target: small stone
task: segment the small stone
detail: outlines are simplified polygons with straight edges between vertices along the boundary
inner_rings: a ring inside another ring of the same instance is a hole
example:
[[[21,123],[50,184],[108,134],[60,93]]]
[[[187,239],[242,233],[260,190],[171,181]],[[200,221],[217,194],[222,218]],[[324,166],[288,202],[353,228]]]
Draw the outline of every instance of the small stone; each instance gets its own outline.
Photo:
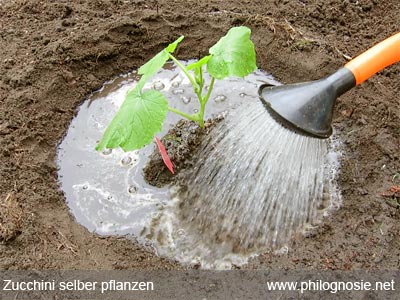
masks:
[[[360,195],[368,195],[368,191],[365,189],[360,187],[356,189],[358,190],[356,191],[358,191]]]
[[[91,82],[96,82],[97,80],[97,79],[94,75],[90,73],[90,74],[87,75],[87,80]]]
[[[50,39],[48,38],[44,38],[42,42],[44,46],[45,44],[45,46],[48,45],[50,43]]]

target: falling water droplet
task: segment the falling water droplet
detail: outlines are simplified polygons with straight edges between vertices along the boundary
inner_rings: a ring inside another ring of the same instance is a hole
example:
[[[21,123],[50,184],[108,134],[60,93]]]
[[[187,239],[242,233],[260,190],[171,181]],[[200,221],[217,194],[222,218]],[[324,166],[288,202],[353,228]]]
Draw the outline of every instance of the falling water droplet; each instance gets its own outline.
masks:
[[[173,89],[172,92],[174,95],[183,94],[184,93],[184,89],[182,88],[175,88],[177,89]]]
[[[248,96],[244,93],[241,93],[239,94],[241,98],[242,96],[242,98],[246,96]]]
[[[83,185],[82,188],[83,190],[87,190],[88,188],[88,186],[87,185]]]
[[[224,95],[217,95],[214,99],[215,102],[223,102],[225,101],[227,97]]]
[[[128,192],[131,194],[136,194],[138,190],[138,188],[136,186],[132,185],[128,188]]]
[[[172,87],[176,88],[180,86],[180,82],[176,81],[174,82],[172,82]]]
[[[106,148],[108,149],[104,149],[102,152],[103,155],[108,155],[112,153],[112,149]]]
[[[157,81],[153,83],[152,88],[155,90],[159,91],[165,88],[165,86],[162,82],[158,81]]]
[[[191,102],[191,97],[181,96],[181,99],[184,104],[187,104]]]
[[[129,165],[132,161],[132,158],[129,156],[124,157],[121,161],[121,164],[125,166]]]
[[[194,109],[193,111],[194,113],[198,113],[200,111],[198,109]]]

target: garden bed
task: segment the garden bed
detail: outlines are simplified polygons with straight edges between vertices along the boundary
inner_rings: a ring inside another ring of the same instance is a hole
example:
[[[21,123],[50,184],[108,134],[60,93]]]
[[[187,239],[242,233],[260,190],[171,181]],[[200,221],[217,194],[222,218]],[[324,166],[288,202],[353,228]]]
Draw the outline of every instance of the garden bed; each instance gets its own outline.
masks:
[[[179,264],[160,257],[123,237],[101,237],[78,225],[70,215],[57,181],[55,158],[57,145],[64,135],[79,104],[105,81],[138,67],[182,33],[187,38],[178,50],[179,57],[185,59],[201,57],[232,26],[243,25],[250,26],[257,53],[259,67],[272,73],[285,83],[316,79],[331,73],[352,57],[400,29],[400,4],[395,0],[376,2],[367,0],[346,2],[334,0],[321,4],[316,1],[293,1],[277,4],[262,1],[244,2],[184,1],[136,1],[132,3],[117,1],[61,1],[54,3],[29,1],[8,1],[0,4],[0,68],[2,72],[0,80],[0,203],[8,203],[10,195],[18,206],[18,228],[2,223],[3,228],[13,228],[6,241],[0,244],[0,269],[44,268],[69,269],[170,269],[183,268]],[[399,185],[399,107],[398,84],[400,67],[396,64],[340,98],[335,109],[334,126],[345,146],[340,179],[343,201],[341,209],[325,220],[312,237],[296,237],[288,254],[267,253],[252,260],[245,268],[282,269],[318,269],[397,268],[400,251],[400,215],[398,194],[389,192],[393,186]],[[15,220],[10,216],[2,216],[2,220]]]

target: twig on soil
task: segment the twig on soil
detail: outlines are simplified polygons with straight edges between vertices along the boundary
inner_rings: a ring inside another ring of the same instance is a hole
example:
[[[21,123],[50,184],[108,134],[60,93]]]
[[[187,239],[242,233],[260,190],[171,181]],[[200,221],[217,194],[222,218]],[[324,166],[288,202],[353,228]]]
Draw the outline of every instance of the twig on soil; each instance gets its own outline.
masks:
[[[0,241],[6,242],[14,238],[21,232],[22,226],[22,221],[23,211],[16,200],[13,191],[7,194],[4,200],[0,200]]]
[[[242,25],[250,24],[259,26],[266,27],[272,31],[275,37],[278,33],[278,29],[288,36],[287,44],[291,44],[299,40],[308,44],[314,44],[318,45],[331,46],[324,42],[315,38],[311,38],[307,33],[307,35],[301,30],[295,27],[285,18],[283,22],[276,19],[272,17],[259,14],[241,13],[230,11],[225,10],[221,11],[215,12],[208,14],[214,15],[218,15],[222,14],[236,16],[239,18],[242,17],[246,19],[242,23]],[[274,39],[273,39],[267,44],[270,44]]]
[[[285,23],[283,24],[283,28],[287,30],[285,31],[288,33],[292,40],[295,40],[296,35],[304,36],[303,35],[303,33],[299,30],[298,29],[296,30],[289,22],[285,17]],[[291,32],[292,34],[289,33]]]
[[[252,15],[248,16],[245,22],[243,23],[245,24],[247,23],[251,20],[255,21],[260,22],[268,26],[268,27],[274,34],[275,36],[276,32],[276,21],[272,18],[267,16],[263,16],[259,14],[258,14],[254,16]]]
[[[398,173],[394,174],[394,176],[392,178],[392,182],[395,183],[397,177],[398,178],[399,177],[400,179],[400,173]]]
[[[352,60],[352,57],[346,54],[341,51],[336,47],[335,46],[335,50],[339,53],[339,55],[343,56],[346,60]]]
[[[65,249],[70,251],[73,255],[77,255],[78,251],[78,247],[70,241],[67,238],[62,232],[56,229],[52,226],[50,227],[51,231],[50,235],[54,236],[56,241],[55,241],[57,249],[58,250]],[[50,243],[51,243],[52,238],[49,238],[49,235],[47,235],[47,238]]]
[[[96,58],[96,65],[98,63],[98,59],[101,57],[102,53],[99,53]]]
[[[69,241],[61,231],[57,231],[56,233],[58,233],[61,237],[63,239],[59,240],[58,250],[64,248],[72,252],[74,254],[72,255],[77,255],[77,249],[76,251],[77,246],[73,244],[73,243]]]

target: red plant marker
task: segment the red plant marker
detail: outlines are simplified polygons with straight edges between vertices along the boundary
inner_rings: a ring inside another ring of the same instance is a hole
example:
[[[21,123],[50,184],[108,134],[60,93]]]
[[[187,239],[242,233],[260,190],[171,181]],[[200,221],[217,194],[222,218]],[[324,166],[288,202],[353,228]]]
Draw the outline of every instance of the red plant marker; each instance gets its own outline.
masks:
[[[157,145],[159,151],[162,157],[164,163],[171,173],[174,174],[174,171],[173,164],[170,158],[169,157],[167,152],[164,146],[160,140],[160,139],[156,137],[154,138]]]

